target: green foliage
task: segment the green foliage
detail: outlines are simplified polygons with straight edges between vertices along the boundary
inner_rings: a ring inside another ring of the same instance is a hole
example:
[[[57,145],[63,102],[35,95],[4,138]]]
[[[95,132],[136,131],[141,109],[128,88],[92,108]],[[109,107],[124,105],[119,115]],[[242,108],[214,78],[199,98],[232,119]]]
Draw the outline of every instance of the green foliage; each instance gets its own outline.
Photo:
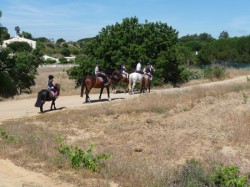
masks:
[[[178,34],[176,30],[164,23],[158,22],[155,23],[146,21],[144,23],[140,23],[137,17],[123,19],[122,23],[117,23],[113,25],[105,26],[97,36],[91,39],[80,41],[80,46],[82,46],[82,53],[86,55],[85,60],[80,62],[79,71],[69,71],[72,73],[77,73],[81,72],[81,76],[94,73],[95,61],[99,61],[101,69],[104,71],[120,68],[120,65],[124,62],[126,62],[126,67],[129,71],[133,71],[135,68],[138,60],[143,60],[142,66],[146,66],[146,62],[151,61],[152,65],[156,68],[156,72],[154,76],[154,84],[161,84],[163,81],[168,82],[175,82],[182,81],[180,73],[181,73],[182,69],[179,70],[180,65],[184,62],[181,60],[177,60],[177,54],[171,49],[178,41]],[[76,77],[76,79],[80,79],[79,74],[70,74],[70,77]],[[171,74],[171,81],[168,75],[171,71],[175,71],[174,73],[175,79]],[[171,70],[170,70],[166,67],[171,67]]]
[[[24,90],[28,89],[35,84],[34,80],[37,73],[37,68],[41,62],[41,53],[37,50],[32,50],[32,52],[26,51],[21,52],[17,52],[13,55],[10,55],[12,50],[9,49],[11,48],[6,48],[0,51],[0,74],[6,79],[2,80],[6,82],[2,85],[9,85],[9,88],[8,86],[0,89],[1,91],[0,95],[6,95],[7,89],[12,90],[14,84],[16,91],[19,90],[19,94],[20,93]],[[12,95],[10,91],[10,96]]]
[[[59,38],[56,42],[57,44],[61,44],[62,43],[66,41],[62,38]]]
[[[207,45],[203,46],[198,55],[200,63],[205,64],[210,64],[214,62],[226,61],[230,62],[249,63],[250,61],[250,36],[241,37],[237,38],[228,38],[224,36],[217,40],[216,40],[207,44]]]
[[[204,71],[200,69],[188,69],[189,71],[189,76],[190,74],[189,79],[190,80],[199,79],[204,78]]]
[[[175,178],[170,182],[170,186],[196,187],[204,186],[219,187],[249,187],[250,185],[247,181],[247,176],[239,176],[239,171],[238,167],[234,166],[225,166],[219,165],[213,168],[213,169],[210,173],[206,171],[202,165],[197,161],[194,159],[190,159],[192,160],[187,160],[185,164],[182,168],[177,174]]]
[[[219,65],[213,65],[215,66],[210,66],[205,68],[204,71],[204,77],[210,79],[216,78],[217,79],[221,79],[225,78],[225,70],[226,72],[225,68]]]
[[[32,47],[26,42],[13,42],[9,44],[8,45],[8,46],[14,53],[19,52],[23,52],[25,51],[30,52],[32,51]]]
[[[248,184],[247,186],[247,177],[245,176],[239,177],[239,168],[235,166],[219,166],[221,167],[216,167],[214,173],[210,175],[210,176],[214,182],[216,186],[227,187],[245,187],[250,185]]]
[[[99,171],[100,169],[102,159],[103,160],[105,160],[111,157],[113,155],[109,154],[98,154],[94,155],[93,152],[94,146],[92,143],[89,148],[88,148],[84,151],[78,147],[73,147],[73,146],[62,143],[59,148],[58,147],[59,152],[68,157],[71,159],[72,167],[77,169],[83,167],[95,172]]]
[[[68,48],[64,47],[61,49],[61,54],[64,56],[70,56],[70,50]]]
[[[12,135],[7,134],[7,132],[1,128],[0,129],[0,138],[1,138],[7,141],[8,142],[14,142],[15,143],[20,141],[20,138],[12,136]]]
[[[243,91],[242,97],[243,95],[243,103],[246,104],[247,104],[248,97]]]
[[[42,63],[45,64],[52,64],[56,63],[56,60],[50,59],[46,59],[45,61],[44,59]]]
[[[209,178],[206,174],[203,168],[199,162],[194,159],[190,159],[192,160],[187,160],[185,165],[183,166],[181,171],[180,172],[173,181],[172,181],[170,186],[176,186],[189,187],[193,187],[208,186],[209,182],[210,183]]]
[[[22,37],[29,39],[32,39],[32,37],[31,33],[30,33],[23,31],[22,33]]]
[[[1,97],[5,97],[14,96],[16,94],[16,90],[15,85],[13,81],[9,75],[5,72],[0,72],[0,95]]]
[[[1,45],[2,41],[10,38],[10,34],[8,33],[8,29],[5,27],[1,27],[1,23],[0,26],[0,43]]]
[[[63,64],[68,64],[69,63],[66,58],[62,57],[60,58],[59,59],[60,63]]]

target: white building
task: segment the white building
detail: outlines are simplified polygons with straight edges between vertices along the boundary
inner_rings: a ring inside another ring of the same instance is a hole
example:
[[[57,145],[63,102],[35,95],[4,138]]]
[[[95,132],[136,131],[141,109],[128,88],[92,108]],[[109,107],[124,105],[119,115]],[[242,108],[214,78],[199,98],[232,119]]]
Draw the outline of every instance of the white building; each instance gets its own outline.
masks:
[[[21,37],[17,36],[16,37],[6,40],[3,41],[2,47],[7,47],[8,44],[15,42],[27,42],[34,50],[36,47],[36,41],[35,41]]]

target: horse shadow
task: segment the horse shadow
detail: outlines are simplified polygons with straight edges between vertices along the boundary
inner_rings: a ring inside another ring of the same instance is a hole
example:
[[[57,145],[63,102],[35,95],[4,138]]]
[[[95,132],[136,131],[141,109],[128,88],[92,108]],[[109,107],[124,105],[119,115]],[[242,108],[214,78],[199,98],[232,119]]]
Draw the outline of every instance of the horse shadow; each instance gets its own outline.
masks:
[[[57,108],[52,110],[51,109],[45,110],[42,112],[38,112],[39,114],[43,114],[49,112],[57,111],[58,110],[62,110],[66,108],[67,107],[59,107],[61,108]]]
[[[105,102],[109,102],[109,99],[98,99],[94,100],[91,100],[91,102],[85,102],[82,104],[89,104],[98,103]],[[112,98],[111,101],[120,100],[126,99],[122,97],[120,98]]]

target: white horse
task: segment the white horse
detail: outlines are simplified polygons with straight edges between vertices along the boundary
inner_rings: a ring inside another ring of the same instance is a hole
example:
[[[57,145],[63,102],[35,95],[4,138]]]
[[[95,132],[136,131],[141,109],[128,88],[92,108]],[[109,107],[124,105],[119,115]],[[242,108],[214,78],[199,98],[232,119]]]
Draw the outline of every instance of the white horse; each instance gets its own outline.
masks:
[[[129,85],[128,83],[129,94],[134,94],[134,86],[135,88],[136,83],[140,83],[141,85],[141,82],[143,75],[139,73],[134,72],[135,73],[131,73],[129,76]]]

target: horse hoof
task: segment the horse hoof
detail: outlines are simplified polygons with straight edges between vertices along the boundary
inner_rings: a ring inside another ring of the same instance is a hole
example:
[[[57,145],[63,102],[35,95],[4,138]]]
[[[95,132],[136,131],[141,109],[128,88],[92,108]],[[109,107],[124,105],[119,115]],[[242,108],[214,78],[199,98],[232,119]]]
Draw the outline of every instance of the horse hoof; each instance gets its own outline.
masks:
[[[111,102],[111,98],[107,99],[110,101],[108,102]]]

